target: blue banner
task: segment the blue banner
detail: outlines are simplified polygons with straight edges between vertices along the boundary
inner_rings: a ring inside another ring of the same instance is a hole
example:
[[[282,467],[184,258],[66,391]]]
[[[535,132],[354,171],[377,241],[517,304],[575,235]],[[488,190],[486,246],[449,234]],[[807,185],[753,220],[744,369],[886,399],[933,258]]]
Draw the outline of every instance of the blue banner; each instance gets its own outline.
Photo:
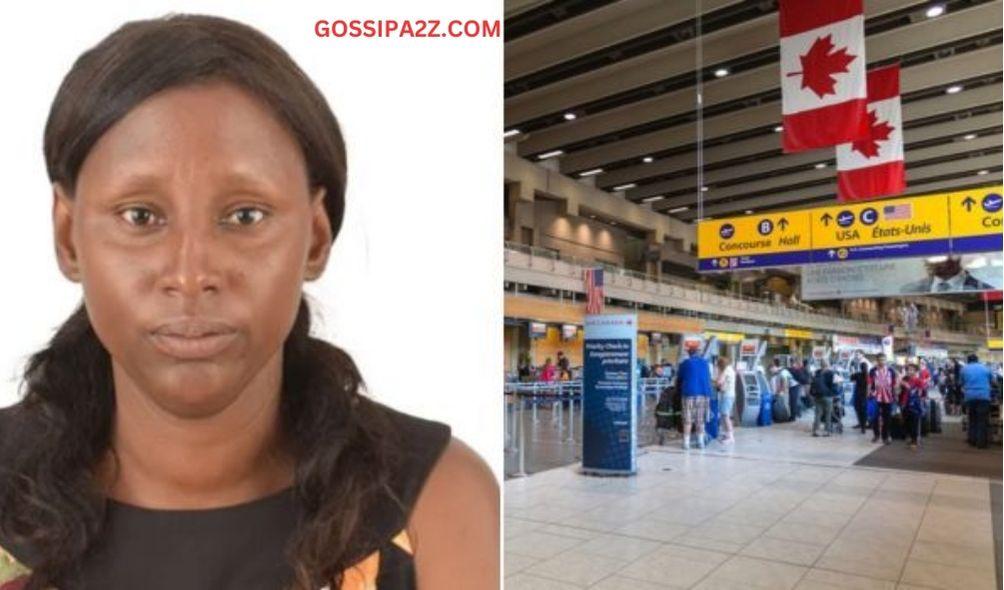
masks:
[[[636,394],[636,359],[637,319],[635,315],[587,315],[585,319],[583,385],[583,438],[582,461],[583,471],[588,473],[629,475],[636,472],[637,413]]]

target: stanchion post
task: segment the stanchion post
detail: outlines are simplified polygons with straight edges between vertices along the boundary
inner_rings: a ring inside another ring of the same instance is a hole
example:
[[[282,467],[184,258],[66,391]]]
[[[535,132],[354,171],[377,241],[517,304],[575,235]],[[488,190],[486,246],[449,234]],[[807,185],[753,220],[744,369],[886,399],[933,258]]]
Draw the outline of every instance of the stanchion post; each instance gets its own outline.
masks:
[[[527,476],[525,469],[525,428],[523,418],[523,400],[519,398],[518,418],[517,422],[518,434],[518,461],[517,472],[512,476],[521,478]]]

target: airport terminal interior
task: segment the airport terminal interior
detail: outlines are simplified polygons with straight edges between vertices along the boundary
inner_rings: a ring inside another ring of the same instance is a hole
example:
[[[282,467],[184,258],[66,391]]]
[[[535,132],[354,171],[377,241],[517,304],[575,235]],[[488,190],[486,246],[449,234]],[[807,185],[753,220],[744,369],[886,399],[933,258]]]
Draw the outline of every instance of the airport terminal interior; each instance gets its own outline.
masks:
[[[863,27],[868,71],[898,64],[899,127],[881,138],[901,137],[904,186],[891,194],[849,205],[838,200],[845,187],[839,148],[790,150],[781,61],[778,0],[506,0],[504,156],[505,585],[506,589],[982,589],[1001,588],[1001,364],[1002,0],[863,0]],[[589,405],[590,317],[631,317],[631,432],[614,441],[631,446],[630,473],[595,473],[583,452],[596,428]],[[950,248],[868,258],[876,245],[826,246],[814,224],[877,236],[878,229],[908,222],[941,235]],[[697,415],[681,392],[684,360],[710,367],[713,387],[734,382],[734,408],[716,393]],[[966,379],[977,370],[990,374],[989,402],[979,406]],[[879,403],[887,368],[896,372],[896,400]],[[704,434],[683,434],[682,422],[691,414],[705,417]],[[757,250],[772,231],[782,235],[775,251]],[[819,409],[819,391],[833,392],[830,409]],[[749,250],[728,250],[749,232]]]

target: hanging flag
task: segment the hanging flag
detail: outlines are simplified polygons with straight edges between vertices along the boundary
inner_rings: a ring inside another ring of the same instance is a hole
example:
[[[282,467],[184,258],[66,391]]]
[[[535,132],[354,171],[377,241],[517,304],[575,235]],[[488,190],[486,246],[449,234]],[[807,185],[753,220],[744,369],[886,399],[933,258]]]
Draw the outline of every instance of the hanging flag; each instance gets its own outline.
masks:
[[[838,201],[852,201],[899,194],[906,190],[900,95],[900,68],[898,64],[867,72],[869,133],[864,138],[837,146]]]
[[[604,281],[602,268],[584,269],[585,292],[587,297],[586,314],[602,314],[604,305],[604,291],[603,287]]]
[[[841,144],[865,136],[868,130],[866,108],[867,96],[866,87],[863,0],[780,0],[780,40],[783,131],[783,147],[785,152],[794,152]]]

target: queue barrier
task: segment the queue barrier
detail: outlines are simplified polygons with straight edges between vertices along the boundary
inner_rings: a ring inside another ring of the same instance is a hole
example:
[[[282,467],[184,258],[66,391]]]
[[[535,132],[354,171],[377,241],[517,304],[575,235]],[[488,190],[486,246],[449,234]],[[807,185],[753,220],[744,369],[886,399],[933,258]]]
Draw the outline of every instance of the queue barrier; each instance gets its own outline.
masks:
[[[582,380],[539,382],[505,382],[504,389],[505,437],[504,446],[506,452],[517,454],[517,470],[510,477],[526,477],[525,464],[526,442],[524,410],[529,409],[531,413],[530,421],[535,425],[540,422],[538,408],[542,407],[549,408],[551,415],[551,424],[556,426],[560,435],[565,434],[561,441],[567,444],[575,444],[576,406],[582,402]],[[638,388],[639,420],[643,419],[647,412],[650,398],[656,403],[662,392],[670,383],[669,378],[647,378],[637,380]],[[568,415],[566,430],[565,410],[566,406]]]

